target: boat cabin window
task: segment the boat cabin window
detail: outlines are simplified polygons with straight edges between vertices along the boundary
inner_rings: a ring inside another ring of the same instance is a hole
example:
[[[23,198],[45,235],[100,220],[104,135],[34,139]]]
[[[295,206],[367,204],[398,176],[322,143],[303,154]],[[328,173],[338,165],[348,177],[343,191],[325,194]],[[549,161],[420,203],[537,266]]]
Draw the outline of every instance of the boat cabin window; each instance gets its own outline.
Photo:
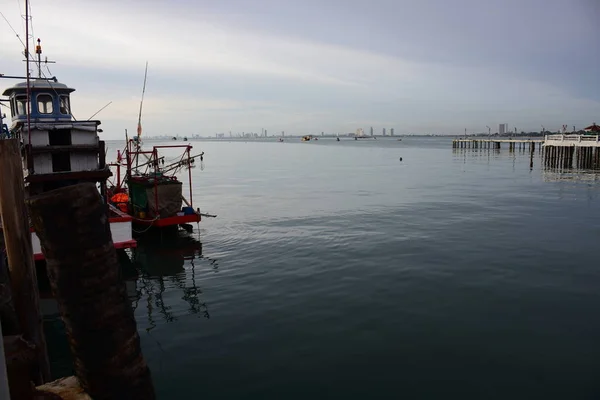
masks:
[[[70,155],[67,151],[63,153],[55,153],[51,155],[52,161],[53,172],[66,172],[71,171]]]
[[[38,112],[41,114],[49,114],[53,113],[53,100],[51,95],[47,94],[40,94],[37,96]]]
[[[72,145],[71,129],[61,129],[51,130],[49,133],[49,146],[65,146]]]
[[[65,95],[61,95],[60,98],[60,113],[63,114],[68,114],[72,113],[70,111],[69,96]]]
[[[27,109],[26,111],[27,96],[25,95],[18,95],[20,96],[15,96],[15,105],[14,109],[16,110],[16,115],[26,115]]]

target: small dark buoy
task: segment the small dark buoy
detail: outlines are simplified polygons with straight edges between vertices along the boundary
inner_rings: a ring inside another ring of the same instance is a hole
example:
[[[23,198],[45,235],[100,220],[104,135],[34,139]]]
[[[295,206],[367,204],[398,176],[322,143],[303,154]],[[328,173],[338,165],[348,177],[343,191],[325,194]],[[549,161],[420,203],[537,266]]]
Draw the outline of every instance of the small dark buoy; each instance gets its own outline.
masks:
[[[399,161],[402,161],[402,157],[401,158],[400,156]]]

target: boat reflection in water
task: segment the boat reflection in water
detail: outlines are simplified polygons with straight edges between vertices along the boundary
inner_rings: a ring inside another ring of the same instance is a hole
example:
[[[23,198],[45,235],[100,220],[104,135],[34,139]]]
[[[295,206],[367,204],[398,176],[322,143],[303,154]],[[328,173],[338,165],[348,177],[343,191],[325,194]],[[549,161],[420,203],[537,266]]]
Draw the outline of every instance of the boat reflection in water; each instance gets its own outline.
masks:
[[[178,316],[194,314],[210,319],[207,303],[202,297],[202,292],[199,286],[199,272],[218,271],[218,261],[202,255],[202,244],[196,237],[182,232],[178,235],[158,242],[150,237],[139,240],[137,249],[117,251],[123,278],[125,282],[128,297],[132,304],[140,333],[144,330],[149,332],[162,322],[169,323],[177,320]],[[72,364],[70,351],[63,323],[61,319],[56,300],[52,296],[48,279],[44,274],[39,274],[40,300],[53,378],[57,378],[72,374]],[[169,294],[169,301],[162,300],[165,293]],[[172,295],[179,290],[183,295]]]
[[[137,317],[144,305],[148,324],[147,332],[156,327],[158,317],[168,323],[177,320],[177,314],[200,314],[206,318],[210,318],[207,303],[201,298],[202,290],[198,285],[200,264],[203,271],[209,270],[218,271],[218,261],[202,255],[202,244],[196,236],[182,234],[172,237],[166,237],[160,240],[149,237],[144,237],[138,241],[138,246],[134,253],[132,264],[133,268],[138,274],[136,282],[135,296],[131,299]],[[162,296],[166,292],[171,293],[181,291],[183,304],[177,300],[173,301],[180,304],[166,304]]]

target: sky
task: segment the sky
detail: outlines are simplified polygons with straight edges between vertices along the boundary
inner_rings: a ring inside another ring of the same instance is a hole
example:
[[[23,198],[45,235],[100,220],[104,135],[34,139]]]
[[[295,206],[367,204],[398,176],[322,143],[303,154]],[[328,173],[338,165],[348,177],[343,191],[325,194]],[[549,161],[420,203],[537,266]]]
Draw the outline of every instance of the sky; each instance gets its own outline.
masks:
[[[502,122],[519,131],[557,130],[564,124],[578,129],[600,120],[600,0],[255,0],[145,0],[59,0],[51,1],[31,0],[33,35],[42,39],[43,55],[56,62],[42,72],[76,89],[72,96],[72,109],[76,119],[87,119],[107,103],[113,102],[95,117],[101,120],[105,139],[123,138],[125,129],[135,133],[143,85],[145,62],[149,64],[142,118],[143,135],[213,135],[217,133],[266,131],[270,134],[344,133],[373,127],[376,132],[394,127],[396,134],[451,134],[495,131]],[[24,75],[23,47],[5,20],[0,18],[0,74]],[[0,0],[0,10],[24,41],[24,0]],[[1,79],[2,90],[16,81]]]

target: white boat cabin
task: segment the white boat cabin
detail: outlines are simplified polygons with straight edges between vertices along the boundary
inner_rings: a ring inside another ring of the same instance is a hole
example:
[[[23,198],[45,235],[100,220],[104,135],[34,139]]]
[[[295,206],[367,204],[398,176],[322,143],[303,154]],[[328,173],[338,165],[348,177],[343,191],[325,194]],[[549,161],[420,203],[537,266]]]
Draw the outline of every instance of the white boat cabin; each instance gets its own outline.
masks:
[[[98,137],[100,121],[77,121],[73,118],[70,102],[70,94],[75,90],[54,80],[38,79],[31,79],[29,84],[31,100],[28,111],[27,102],[27,82],[20,82],[4,91],[3,95],[8,96],[11,112],[11,122],[7,132],[2,136],[19,139],[22,145],[22,154],[24,166],[25,186],[29,195],[34,195],[81,182],[93,182],[99,185],[100,192],[106,202],[106,182],[108,177],[112,175],[105,161],[105,144]],[[108,214],[113,243],[117,249],[136,247],[136,241],[132,238],[131,216],[111,207]],[[32,231],[32,245],[35,259],[40,260],[44,258],[37,235]]]
[[[12,119],[10,127],[11,135],[20,138],[23,148],[26,180],[31,195],[81,181],[103,181],[111,174],[105,163],[104,142],[98,138],[100,121],[77,121],[73,119],[70,103],[70,94],[75,90],[64,84],[52,80],[34,79],[30,81],[30,101],[29,110],[31,131],[27,130],[27,82],[21,82],[5,90],[2,94],[9,97]]]

